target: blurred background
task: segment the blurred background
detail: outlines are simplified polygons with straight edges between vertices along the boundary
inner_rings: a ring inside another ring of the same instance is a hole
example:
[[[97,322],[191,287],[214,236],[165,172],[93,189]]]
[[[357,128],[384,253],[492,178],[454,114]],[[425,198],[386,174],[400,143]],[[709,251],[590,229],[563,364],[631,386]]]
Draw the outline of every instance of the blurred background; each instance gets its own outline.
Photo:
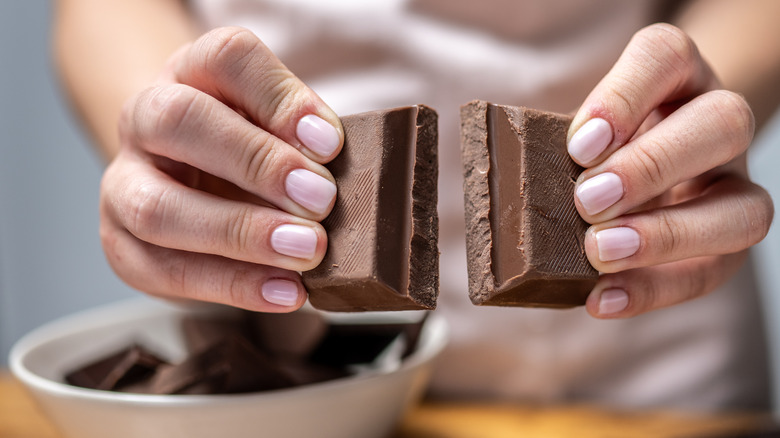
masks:
[[[138,295],[116,278],[103,257],[98,235],[98,198],[100,178],[104,163],[90,147],[74,115],[63,101],[57,81],[53,74],[49,48],[49,26],[51,7],[49,0],[0,0],[0,368],[6,365],[8,352],[14,341],[30,330],[54,318],[83,309]],[[780,382],[780,310],[780,229],[776,223],[767,238],[754,250],[763,290],[776,382]],[[776,204],[780,206],[780,173],[776,168],[780,163],[780,111],[766,130],[758,134],[750,155],[753,178],[771,191]],[[780,401],[780,384],[775,384],[775,402]]]

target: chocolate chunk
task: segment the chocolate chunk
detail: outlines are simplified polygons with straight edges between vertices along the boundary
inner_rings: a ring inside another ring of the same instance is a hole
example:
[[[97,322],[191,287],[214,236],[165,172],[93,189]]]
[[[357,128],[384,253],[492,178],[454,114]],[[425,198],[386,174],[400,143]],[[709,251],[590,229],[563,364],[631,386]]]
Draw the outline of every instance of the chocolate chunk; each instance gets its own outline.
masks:
[[[466,214],[469,293],[472,303],[480,305],[544,307],[568,307],[583,305],[599,274],[589,263],[585,254],[583,239],[589,225],[580,218],[573,201],[574,184],[582,169],[567,155],[566,144],[567,129],[571,121],[570,117],[525,108],[491,104],[483,101],[475,101],[461,107],[461,140]]]
[[[336,180],[339,192],[333,211],[323,222],[329,238],[328,250],[322,263],[313,270],[303,273],[303,280],[310,294],[310,302],[319,309],[337,311],[394,310],[429,309],[435,308],[439,284],[438,272],[437,159],[437,116],[434,110],[421,105],[347,116],[342,119],[345,133],[344,148],[337,158],[327,166]]]
[[[179,362],[170,365],[137,345],[86,365],[66,376],[66,380],[74,385],[96,389],[148,394],[219,394],[255,392],[310,384],[349,376],[357,371],[349,366],[356,364],[376,366],[375,361],[399,335],[407,337],[407,350],[402,357],[398,351],[398,360],[415,348],[422,323],[376,324],[329,324],[320,313],[301,311],[285,314],[266,314],[241,311],[230,314],[207,317],[201,315],[182,318],[181,326],[185,344],[189,346],[188,356]]]
[[[105,390],[119,390],[123,387],[133,385],[145,379],[153,374],[158,366],[166,363],[159,357],[137,345],[132,346],[67,374],[64,379],[70,384],[92,389]]]
[[[293,386],[293,381],[273,360],[253,347],[245,338],[238,336],[231,336],[214,345],[206,350],[191,356],[181,363],[160,368],[149,384],[149,392],[155,394],[200,393],[238,393],[276,389]],[[192,387],[199,387],[198,391],[192,391]]]

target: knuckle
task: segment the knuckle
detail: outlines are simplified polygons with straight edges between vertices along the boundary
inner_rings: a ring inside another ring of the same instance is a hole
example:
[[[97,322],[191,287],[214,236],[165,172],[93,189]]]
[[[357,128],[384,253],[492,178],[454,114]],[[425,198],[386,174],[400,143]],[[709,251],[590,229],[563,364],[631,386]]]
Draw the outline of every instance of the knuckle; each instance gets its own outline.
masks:
[[[174,257],[167,260],[163,267],[167,281],[167,286],[164,292],[158,292],[159,295],[169,295],[183,297],[194,297],[197,295],[196,290],[188,285],[188,280],[192,272],[192,259],[181,257]]]
[[[756,197],[742,196],[738,201],[740,205],[737,206],[742,213],[743,217],[744,231],[743,243],[740,249],[744,249],[752,246],[760,242],[767,236],[773,220],[774,212],[774,206],[771,198],[767,191],[760,187],[753,185],[758,192]]]
[[[650,55],[659,60],[664,61],[671,66],[684,66],[689,67],[693,66],[698,58],[698,50],[693,40],[682,30],[672,25],[664,23],[658,23],[646,27],[637,32],[636,37],[637,43],[647,51]]]
[[[298,91],[302,88],[298,80],[287,71],[282,69],[277,69],[268,73],[267,80],[263,81],[266,86],[262,93],[268,99],[260,104],[267,110],[259,110],[271,114],[271,120],[287,120],[296,107],[302,106],[302,100]]]
[[[697,47],[692,39],[684,32],[675,26],[664,23],[658,23],[644,28],[636,33],[634,39],[635,47],[638,53],[639,68],[647,72],[656,71],[652,76],[664,75],[677,78],[677,88],[682,87],[689,77],[694,74],[700,59]]]
[[[236,27],[225,27],[212,30],[203,37],[202,44],[203,50],[196,52],[202,55],[201,63],[204,69],[216,75],[222,75],[231,76],[247,67],[250,60],[258,47],[262,45],[260,39],[250,31],[244,28]]]
[[[251,297],[254,291],[258,290],[260,281],[257,277],[256,273],[243,268],[238,268],[226,272],[223,282],[223,286],[219,292],[225,296],[219,297],[218,301],[226,302],[238,307],[246,307],[250,301],[248,297]]]
[[[166,197],[170,195],[166,188],[159,184],[151,182],[138,183],[128,194],[129,211],[126,216],[125,225],[130,232],[137,236],[148,236],[160,228],[165,214]]]
[[[664,187],[665,183],[666,169],[671,169],[674,163],[668,153],[668,146],[655,140],[648,139],[636,148],[630,156],[633,168],[641,179],[643,184],[648,187],[657,188]]]
[[[197,113],[202,109],[198,98],[198,94],[185,85],[176,85],[158,87],[148,90],[142,98],[138,99],[133,111],[135,131],[142,143],[152,146],[165,142],[175,137],[185,130],[191,120],[198,117]]]
[[[138,106],[138,95],[136,95],[124,102],[120,110],[118,121],[118,133],[123,144],[136,145],[137,129],[135,113]]]
[[[641,92],[632,81],[627,78],[617,78],[611,85],[609,88],[610,97],[609,106],[615,109],[617,113],[624,114],[633,114],[637,112],[637,108],[641,100]]]
[[[719,126],[715,127],[715,132],[721,132],[728,140],[726,143],[732,147],[730,159],[747,149],[753,138],[755,127],[754,115],[748,103],[744,97],[737,93],[725,90],[714,90],[706,94],[711,104],[708,112],[717,118],[716,122]]]
[[[257,187],[263,187],[268,185],[278,163],[282,161],[279,156],[280,154],[276,145],[276,139],[272,136],[268,135],[264,135],[249,144],[251,145],[245,149],[245,156],[243,160],[245,172],[245,180]]]
[[[259,223],[257,222],[250,208],[242,208],[229,219],[226,229],[225,241],[228,243],[230,249],[239,251],[239,253],[252,253],[254,249],[259,247],[252,237],[256,235],[255,230],[255,224]]]
[[[684,224],[676,221],[668,211],[660,210],[656,217],[656,234],[658,237],[658,249],[662,258],[683,248],[684,238],[686,232]]]

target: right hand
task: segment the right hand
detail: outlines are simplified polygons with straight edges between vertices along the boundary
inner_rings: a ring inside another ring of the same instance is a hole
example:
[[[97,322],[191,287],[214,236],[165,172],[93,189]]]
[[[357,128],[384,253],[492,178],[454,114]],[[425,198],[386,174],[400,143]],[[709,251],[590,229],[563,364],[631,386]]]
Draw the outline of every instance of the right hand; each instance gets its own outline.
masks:
[[[210,32],[173,54],[157,83],[127,101],[119,121],[121,150],[103,175],[100,200],[102,246],[113,269],[130,286],[156,296],[191,299],[221,303],[256,311],[281,312],[296,310],[305,302],[306,292],[297,271],[311,270],[321,262],[327,247],[326,234],[319,222],[331,211],[337,194],[334,179],[322,164],[334,159],[343,145],[343,130],[337,116],[316,94],[291,73],[255,35],[241,28],[221,28]]]

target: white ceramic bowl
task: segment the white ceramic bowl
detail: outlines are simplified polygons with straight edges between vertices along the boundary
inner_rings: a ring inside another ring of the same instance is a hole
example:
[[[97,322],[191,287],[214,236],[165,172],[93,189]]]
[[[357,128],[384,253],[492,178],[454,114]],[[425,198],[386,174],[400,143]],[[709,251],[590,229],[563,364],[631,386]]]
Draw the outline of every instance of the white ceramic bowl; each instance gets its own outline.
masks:
[[[181,358],[185,353],[177,321],[185,310],[148,299],[137,299],[82,312],[50,323],[26,335],[13,346],[10,357],[11,370],[28,388],[42,409],[67,438],[122,438],[275,437],[362,438],[383,437],[392,431],[408,407],[419,399],[430,375],[431,363],[446,344],[447,328],[442,319],[433,314],[426,321],[417,350],[392,371],[374,371],[351,377],[289,389],[237,395],[144,395],[90,390],[62,383],[64,373],[89,361],[103,356],[135,340],[151,347],[170,358]],[[394,318],[393,314],[369,315],[356,313],[355,318]]]

